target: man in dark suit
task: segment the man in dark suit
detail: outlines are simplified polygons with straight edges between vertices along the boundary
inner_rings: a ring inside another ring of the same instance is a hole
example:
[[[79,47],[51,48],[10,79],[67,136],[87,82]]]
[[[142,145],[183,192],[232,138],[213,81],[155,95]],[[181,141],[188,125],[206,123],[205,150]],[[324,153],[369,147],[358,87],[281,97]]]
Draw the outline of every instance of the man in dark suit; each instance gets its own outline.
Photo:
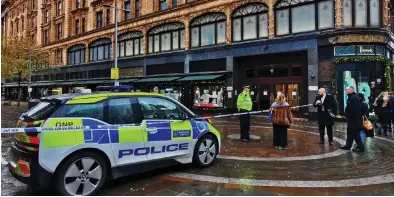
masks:
[[[355,94],[355,89],[351,86],[346,88],[346,94],[348,95],[347,104],[345,111],[345,115],[347,119],[347,136],[346,145],[342,147],[339,148],[345,150],[349,150],[352,148],[353,144],[353,140],[355,140],[357,145],[357,148],[352,150],[352,151],[357,152],[364,152],[364,146],[361,140],[360,133],[360,132],[362,128],[362,107],[360,98]]]
[[[320,140],[319,144],[324,144],[325,129],[327,128],[327,132],[329,144],[330,146],[333,145],[333,134],[332,127],[334,124],[334,118],[337,111],[337,106],[333,96],[326,94],[326,92],[324,88],[320,88],[318,91],[318,95],[315,100],[314,104],[315,105],[313,106],[318,108],[318,121],[320,136]]]

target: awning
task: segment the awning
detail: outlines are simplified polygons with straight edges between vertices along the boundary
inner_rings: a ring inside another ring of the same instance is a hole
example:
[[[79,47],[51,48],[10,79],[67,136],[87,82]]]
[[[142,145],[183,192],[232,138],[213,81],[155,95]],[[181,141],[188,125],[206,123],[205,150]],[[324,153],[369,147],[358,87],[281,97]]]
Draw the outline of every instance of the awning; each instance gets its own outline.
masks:
[[[158,77],[154,78],[147,78],[141,79],[135,82],[158,82],[171,81],[181,78],[179,77]]]
[[[6,83],[1,86],[3,87],[18,87],[18,84],[16,83]],[[20,87],[25,87],[29,85],[24,83],[22,84],[21,82]]]
[[[176,80],[179,81],[191,81],[206,80],[212,80],[220,77],[224,75],[202,75],[200,76],[190,76],[180,79]]]
[[[121,83],[125,83],[137,81],[139,79],[119,79],[120,84]]]
[[[43,82],[45,83],[32,83],[32,86],[47,86],[55,84],[53,83],[47,83]]]

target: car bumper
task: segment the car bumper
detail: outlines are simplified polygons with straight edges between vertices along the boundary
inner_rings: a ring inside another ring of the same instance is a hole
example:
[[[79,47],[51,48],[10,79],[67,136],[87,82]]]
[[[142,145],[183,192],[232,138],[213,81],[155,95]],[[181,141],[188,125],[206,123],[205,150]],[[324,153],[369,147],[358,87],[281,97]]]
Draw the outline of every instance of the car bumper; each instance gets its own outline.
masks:
[[[50,188],[52,179],[52,174],[41,167],[38,162],[38,152],[34,151],[28,151],[20,148],[14,143],[12,143],[10,154],[10,158],[8,166],[9,171],[12,176],[19,181],[26,184],[41,188]]]

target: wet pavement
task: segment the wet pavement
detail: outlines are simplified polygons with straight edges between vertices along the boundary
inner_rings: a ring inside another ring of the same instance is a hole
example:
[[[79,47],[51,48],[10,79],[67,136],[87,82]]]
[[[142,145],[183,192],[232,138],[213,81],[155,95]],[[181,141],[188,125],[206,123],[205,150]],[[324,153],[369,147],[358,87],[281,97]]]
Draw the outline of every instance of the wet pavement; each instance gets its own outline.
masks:
[[[222,150],[215,164],[208,168],[197,168],[192,165],[179,165],[123,178],[109,182],[99,195],[213,195],[390,195],[394,195],[394,139],[390,137],[367,138],[365,153],[355,153],[338,149],[344,142],[346,125],[338,122],[334,128],[334,145],[318,145],[319,139],[316,122],[298,119],[289,131],[288,137],[289,143],[288,150],[278,150],[272,147],[272,133],[271,124],[264,118],[260,116],[253,116],[252,121],[251,134],[259,138],[246,143],[236,139],[239,132],[239,124],[237,118],[215,119],[213,123],[222,134]],[[8,134],[2,136],[2,173],[1,177],[2,185],[2,195],[49,195],[54,193],[46,191],[35,191],[11,177],[6,167],[7,161],[7,154],[12,136]],[[23,110],[23,106],[19,108],[12,106],[2,106],[2,127],[11,127],[15,125],[18,116]]]

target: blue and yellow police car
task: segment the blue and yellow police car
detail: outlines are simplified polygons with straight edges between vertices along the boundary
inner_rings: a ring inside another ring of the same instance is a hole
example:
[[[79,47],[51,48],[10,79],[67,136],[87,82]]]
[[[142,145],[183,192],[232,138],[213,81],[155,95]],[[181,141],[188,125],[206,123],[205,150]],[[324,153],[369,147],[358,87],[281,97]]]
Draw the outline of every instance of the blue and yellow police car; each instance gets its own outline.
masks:
[[[123,92],[101,92],[99,93],[78,93],[42,98],[41,102],[27,112],[22,114],[18,123],[19,127],[24,127],[25,132],[15,134],[15,140],[12,144],[8,169],[11,174],[20,181],[38,188],[55,188],[60,195],[94,195],[102,188],[106,181],[155,168],[179,163],[183,164],[192,163],[202,167],[207,167],[213,164],[220,150],[220,134],[207,120],[198,118],[188,109],[177,101],[160,94]]]

